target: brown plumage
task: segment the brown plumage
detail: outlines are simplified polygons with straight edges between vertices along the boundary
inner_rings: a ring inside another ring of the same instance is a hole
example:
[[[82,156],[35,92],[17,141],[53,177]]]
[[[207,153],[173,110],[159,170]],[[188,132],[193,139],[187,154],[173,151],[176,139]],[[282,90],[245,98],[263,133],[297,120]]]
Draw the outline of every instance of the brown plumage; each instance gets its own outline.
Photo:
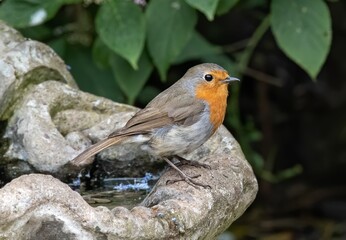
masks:
[[[189,69],[184,76],[169,88],[164,91],[157,96],[143,109],[137,112],[127,123],[124,127],[112,133],[105,139],[93,145],[70,162],[75,165],[83,165],[90,162],[88,159],[99,152],[108,147],[125,141],[133,141],[140,142],[142,148],[146,150],[151,154],[162,157],[173,167],[178,170],[185,180],[191,184],[200,185],[187,176],[171,163],[167,157],[172,156],[176,156],[193,151],[210,138],[210,137],[222,123],[224,118],[226,109],[228,92],[227,87],[228,83],[238,79],[229,77],[228,73],[221,67],[215,64],[208,63],[198,65]]]

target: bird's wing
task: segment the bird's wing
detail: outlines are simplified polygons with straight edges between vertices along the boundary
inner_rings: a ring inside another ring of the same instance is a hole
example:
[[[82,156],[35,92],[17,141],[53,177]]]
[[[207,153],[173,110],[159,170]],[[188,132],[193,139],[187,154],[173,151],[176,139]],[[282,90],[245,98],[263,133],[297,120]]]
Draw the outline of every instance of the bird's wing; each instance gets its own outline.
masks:
[[[112,137],[120,135],[124,135],[143,134],[148,133],[153,129],[172,124],[174,123],[174,119],[170,118],[165,112],[159,109],[155,108],[148,108],[148,107],[141,110],[134,115],[127,123],[122,129],[111,134],[109,137]]]
[[[142,134],[149,133],[153,129],[171,125],[191,125],[198,121],[201,117],[201,113],[205,110],[205,104],[201,101],[197,100],[186,93],[178,95],[169,96],[165,95],[163,97],[159,97],[147,105],[147,107],[137,112],[127,123],[124,128],[120,129],[109,135],[109,137],[113,137],[121,135],[125,135]]]

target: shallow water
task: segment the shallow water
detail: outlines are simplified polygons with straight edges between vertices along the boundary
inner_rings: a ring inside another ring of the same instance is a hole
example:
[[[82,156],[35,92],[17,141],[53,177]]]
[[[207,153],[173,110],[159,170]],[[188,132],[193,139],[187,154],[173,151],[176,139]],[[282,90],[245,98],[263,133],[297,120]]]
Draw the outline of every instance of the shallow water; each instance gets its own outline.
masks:
[[[78,191],[89,204],[94,207],[97,206],[103,206],[107,207],[111,209],[117,206],[122,206],[130,209],[142,202],[145,197],[151,190],[155,184],[159,177],[153,175],[147,172],[144,177],[134,178],[129,177],[117,178],[105,178],[99,181],[96,185],[100,187],[84,190],[83,183],[81,183],[80,178],[75,179],[70,185],[74,190]]]

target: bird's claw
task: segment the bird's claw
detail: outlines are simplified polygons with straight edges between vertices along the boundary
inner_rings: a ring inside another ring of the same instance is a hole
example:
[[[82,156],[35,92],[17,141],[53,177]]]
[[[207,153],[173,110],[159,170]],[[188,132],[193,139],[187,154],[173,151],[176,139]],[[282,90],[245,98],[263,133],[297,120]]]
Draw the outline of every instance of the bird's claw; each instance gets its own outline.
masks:
[[[175,164],[176,166],[189,165],[187,166],[201,167],[206,169],[211,170],[211,166],[210,165],[198,162],[199,161],[188,160],[184,158],[179,156],[175,156],[176,158],[179,162]]]
[[[181,179],[169,180],[166,181],[167,186],[168,184],[172,184],[177,182],[184,181],[190,185],[196,188],[198,186],[205,188],[213,189],[212,188],[210,185],[206,185],[198,182],[194,180],[193,179],[193,178],[197,178],[201,176],[199,173],[198,175],[192,176],[191,177],[186,175],[184,177],[183,175]]]
[[[208,185],[207,185],[194,181],[193,178],[196,178],[201,176],[200,174],[196,175],[192,177],[191,177],[187,175],[175,165],[167,158],[164,158],[165,161],[173,168],[178,172],[182,179],[176,180],[169,180],[165,183],[172,183],[180,181],[184,181],[188,183],[190,185],[194,187],[200,186],[206,188],[212,188]]]

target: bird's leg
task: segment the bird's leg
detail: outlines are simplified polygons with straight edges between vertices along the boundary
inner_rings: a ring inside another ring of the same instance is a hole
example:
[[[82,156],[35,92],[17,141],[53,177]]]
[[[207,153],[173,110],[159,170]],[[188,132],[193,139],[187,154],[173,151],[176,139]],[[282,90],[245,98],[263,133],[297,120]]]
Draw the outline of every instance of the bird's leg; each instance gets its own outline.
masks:
[[[194,187],[199,186],[203,187],[204,188],[211,188],[211,186],[200,183],[192,179],[198,177],[202,175],[196,175],[191,177],[187,175],[175,165],[167,158],[164,158],[165,161],[173,168],[179,173],[182,178],[183,179],[175,180],[171,180],[167,181],[168,184],[180,181],[184,181],[188,183],[189,184]]]
[[[180,156],[176,155],[172,157],[176,159],[180,162],[175,164],[176,166],[187,165],[197,167],[201,167],[211,170],[211,169],[210,165],[198,162],[199,161],[188,160]]]

